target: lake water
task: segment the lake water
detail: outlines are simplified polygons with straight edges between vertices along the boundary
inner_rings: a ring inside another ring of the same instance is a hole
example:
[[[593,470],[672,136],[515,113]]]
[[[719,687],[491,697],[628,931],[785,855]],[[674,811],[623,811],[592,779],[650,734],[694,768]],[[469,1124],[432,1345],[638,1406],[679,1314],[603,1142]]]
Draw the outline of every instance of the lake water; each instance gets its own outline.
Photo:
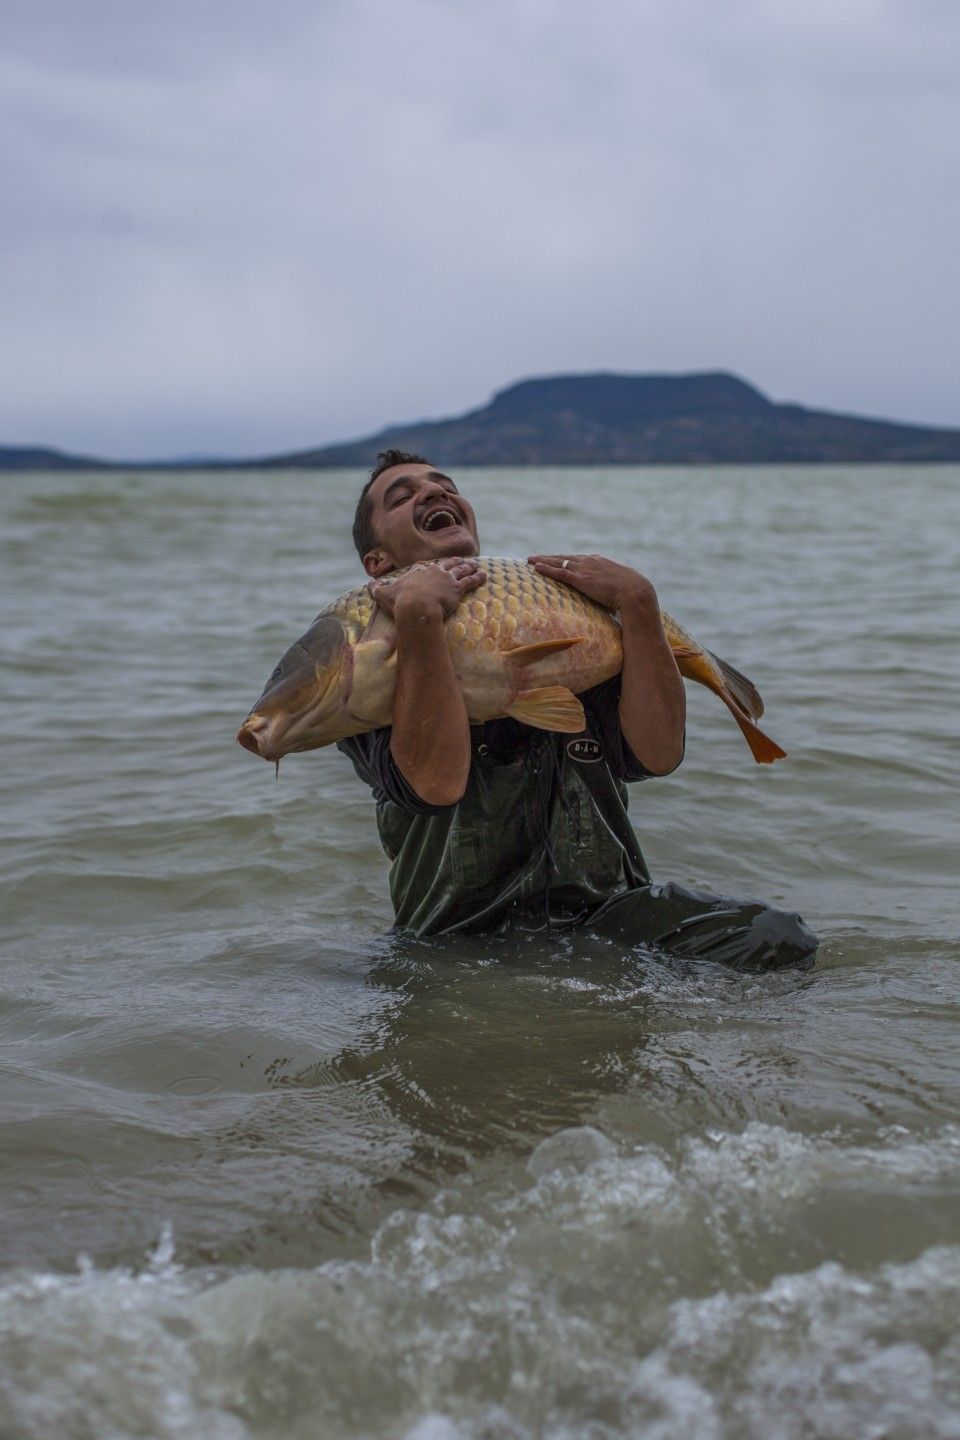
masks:
[[[631,810],[654,875],[797,908],[823,937],[815,971],[748,977],[583,940],[455,941],[399,951],[383,936],[391,918],[371,799],[336,750],[287,758],[279,774],[235,745],[233,735],[283,648],[359,573],[348,532],[360,476],[353,472],[5,476],[0,490],[4,675],[0,1121],[0,1433],[7,1439],[307,1440],[377,1436],[427,1440],[960,1437],[960,905],[960,681],[960,468],[851,468],[463,471],[487,554],[587,548],[628,560],[652,576],[664,605],[702,641],[754,678],[768,704],[764,726],[791,754],[775,767],[757,767],[723,707],[703,689],[690,686],[687,760],[675,776],[636,788]]]

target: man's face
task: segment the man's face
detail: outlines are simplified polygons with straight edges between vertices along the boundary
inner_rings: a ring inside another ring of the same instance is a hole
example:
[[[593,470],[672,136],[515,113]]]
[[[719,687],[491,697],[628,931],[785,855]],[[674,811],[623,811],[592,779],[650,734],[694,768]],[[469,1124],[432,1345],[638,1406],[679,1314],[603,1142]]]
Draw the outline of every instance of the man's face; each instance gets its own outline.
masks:
[[[429,464],[399,464],[381,473],[367,492],[375,546],[364,558],[364,567],[371,576],[381,576],[416,562],[452,556],[476,556],[479,548],[475,517],[471,506],[458,492],[452,480]]]

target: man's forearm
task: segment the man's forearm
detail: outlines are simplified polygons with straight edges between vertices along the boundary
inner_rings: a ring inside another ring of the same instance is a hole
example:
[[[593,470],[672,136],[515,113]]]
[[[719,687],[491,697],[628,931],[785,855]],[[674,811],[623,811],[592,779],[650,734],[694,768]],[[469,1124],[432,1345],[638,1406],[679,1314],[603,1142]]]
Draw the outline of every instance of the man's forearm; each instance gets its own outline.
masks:
[[[628,744],[645,768],[655,774],[668,774],[682,760],[685,719],[685,695],[683,682],[664,632],[655,593],[650,586],[648,592],[642,592],[623,603],[620,612],[624,656],[620,708],[620,724]]]
[[[408,784],[427,804],[448,805],[458,802],[466,789],[471,757],[471,744],[467,713],[445,639],[443,614],[439,606],[416,604],[405,606],[398,603],[395,615],[397,634],[397,679],[394,703],[391,753]]]

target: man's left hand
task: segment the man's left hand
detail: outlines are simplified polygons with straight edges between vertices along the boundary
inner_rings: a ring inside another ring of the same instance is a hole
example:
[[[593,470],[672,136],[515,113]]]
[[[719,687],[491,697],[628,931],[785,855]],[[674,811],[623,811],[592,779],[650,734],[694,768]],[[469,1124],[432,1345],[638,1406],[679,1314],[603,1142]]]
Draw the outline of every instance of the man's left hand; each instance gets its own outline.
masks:
[[[527,560],[537,572],[572,587],[590,599],[611,610],[620,610],[632,603],[646,603],[656,606],[656,594],[652,583],[638,571],[598,555],[530,555]]]
[[[619,716],[624,738],[638,760],[651,774],[666,774],[676,767],[683,755],[685,710],[683,682],[664,631],[656,593],[650,580],[635,570],[597,555],[534,555],[528,561],[541,574],[571,586],[590,599],[620,614],[623,655]]]

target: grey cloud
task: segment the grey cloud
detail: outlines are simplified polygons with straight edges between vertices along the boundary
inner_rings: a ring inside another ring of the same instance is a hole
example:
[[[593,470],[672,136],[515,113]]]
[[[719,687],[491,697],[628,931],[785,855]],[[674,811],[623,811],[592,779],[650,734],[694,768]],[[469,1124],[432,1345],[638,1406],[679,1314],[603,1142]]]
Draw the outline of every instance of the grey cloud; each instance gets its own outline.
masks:
[[[960,395],[952,359],[958,315],[956,275],[959,14],[934,0],[779,3],[691,0],[673,5],[604,0],[589,9],[570,0],[316,4],[19,5],[7,3],[0,83],[0,161],[7,176],[0,267],[0,441],[39,440],[109,453],[248,452],[343,438],[388,421],[461,410],[517,376],[576,368],[674,369],[729,365],[784,399],[960,425]]]

